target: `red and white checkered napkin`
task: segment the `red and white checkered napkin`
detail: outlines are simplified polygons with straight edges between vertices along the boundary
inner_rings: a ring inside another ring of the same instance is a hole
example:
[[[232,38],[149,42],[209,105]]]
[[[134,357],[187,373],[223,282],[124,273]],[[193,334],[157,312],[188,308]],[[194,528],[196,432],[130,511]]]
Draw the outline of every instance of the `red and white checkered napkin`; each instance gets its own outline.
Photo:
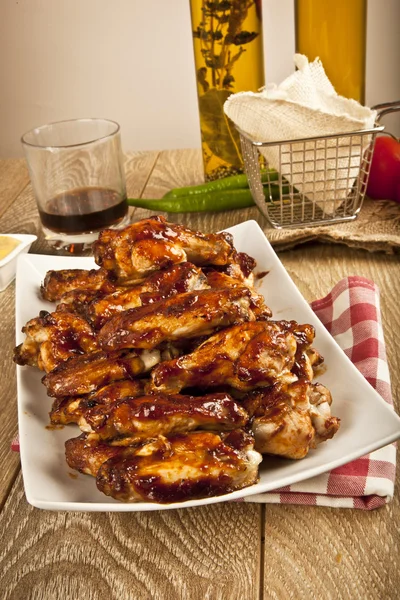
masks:
[[[392,404],[390,382],[380,314],[379,291],[373,282],[361,277],[351,276],[340,281],[325,298],[312,302],[311,307],[322,322],[353,363],[387,403]],[[324,474],[274,491],[247,497],[243,500],[248,502],[279,503],[355,508],[370,510],[382,506],[393,498],[396,462],[396,445],[392,444],[387,446]]]

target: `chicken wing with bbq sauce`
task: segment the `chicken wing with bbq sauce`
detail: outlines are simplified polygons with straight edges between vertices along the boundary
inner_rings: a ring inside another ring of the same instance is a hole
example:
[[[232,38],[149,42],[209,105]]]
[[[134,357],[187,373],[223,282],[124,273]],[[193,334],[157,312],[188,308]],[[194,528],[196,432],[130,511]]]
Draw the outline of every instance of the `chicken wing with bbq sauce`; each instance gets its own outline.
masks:
[[[235,249],[228,263],[222,266],[213,266],[212,269],[217,271],[241,282],[245,285],[252,287],[254,286],[254,275],[253,271],[256,266],[256,262],[254,258],[243,252],[237,252]],[[208,266],[204,269],[208,274]]]
[[[101,328],[109,318],[115,314],[131,309],[163,300],[177,294],[208,288],[207,280],[200,268],[187,261],[170,267],[164,270],[154,272],[141,282],[114,293],[93,300],[86,308],[86,317],[96,329]]]
[[[319,443],[333,437],[339,426],[339,420],[330,414],[330,405],[328,400],[329,392],[324,386],[312,384],[304,379],[287,385],[276,384],[268,388],[251,392],[241,401],[251,417],[251,425],[255,438],[255,447],[260,453],[277,455],[292,459],[301,459],[305,457],[311,448],[315,448]]]
[[[315,330],[313,326],[308,324],[299,324],[295,321],[281,321],[282,325],[285,327],[295,335],[297,346],[295,361],[291,372],[299,379],[306,379],[310,381],[314,378],[314,366],[316,367],[323,362],[323,358],[316,351],[312,346],[315,335]]]
[[[201,431],[173,435],[168,438],[161,436],[137,448],[131,447],[124,448],[122,452],[105,461],[97,472],[96,481],[98,489],[107,495],[124,502],[147,502],[170,503],[222,495],[254,484],[258,479],[258,465],[261,460],[261,455],[253,450],[254,442],[253,437],[238,429],[227,434]]]
[[[179,393],[183,388],[197,386],[210,387],[228,385],[235,389],[246,391],[259,387],[271,386],[276,380],[291,382],[297,378],[290,372],[294,363],[297,347],[295,335],[278,321],[256,321],[242,324],[220,331],[209,338],[190,354],[157,365],[152,371],[150,389],[167,393]]]
[[[56,306],[56,312],[67,312],[77,314],[86,319],[86,313],[87,305],[96,299],[105,295],[97,290],[84,290],[76,289],[65,293],[60,299]]]
[[[295,363],[292,369],[292,373],[296,375],[298,379],[305,379],[311,381],[315,376],[318,368],[324,361],[323,357],[313,348],[302,349],[301,346],[296,355]]]
[[[80,269],[60,270],[51,270],[47,272],[43,283],[40,289],[42,299],[52,302],[60,300],[63,295],[75,289],[86,291],[103,291],[106,293],[110,293],[115,290],[115,283],[110,279],[110,275],[108,271],[102,268],[87,270]]]
[[[118,456],[121,452],[122,448],[114,447],[101,443],[96,440],[89,440],[84,433],[78,437],[70,439],[65,442],[65,451],[66,461],[69,467],[78,471],[95,477],[101,465],[109,459]]]
[[[144,391],[144,381],[139,379],[116,381],[84,396],[71,396],[56,398],[53,403],[50,413],[50,421],[52,424],[65,425],[73,423],[79,423],[80,420],[88,410],[100,406],[109,406],[126,397],[133,397],[141,395]]]
[[[107,229],[100,233],[98,240],[93,245],[95,260],[98,265],[110,272],[120,281],[134,281],[145,277],[155,270],[159,270],[174,264],[188,261],[200,266],[209,264],[224,265],[228,263],[234,251],[233,246],[232,236],[226,233],[204,234],[173,223],[168,223],[163,216],[156,216],[132,224],[121,230],[113,230]]]
[[[244,282],[237,279],[222,272],[211,269],[210,268],[206,273],[208,286],[212,289],[226,288],[233,287],[243,288]],[[251,298],[254,312],[257,318],[259,314],[261,319],[272,317],[272,311],[266,306],[264,297],[256,292],[254,288],[246,285],[251,293]]]
[[[198,429],[225,431],[243,427],[248,421],[247,412],[227,394],[214,394],[198,397],[177,395],[154,394],[130,398],[126,398],[116,403],[105,405],[98,405],[86,411],[79,422],[79,426],[83,431],[111,444],[126,446],[140,443],[159,435],[167,436],[178,433],[183,433]]]
[[[75,314],[64,312],[56,312],[50,313],[42,311],[39,316],[29,321],[22,329],[26,336],[25,341],[14,349],[14,361],[20,365],[36,366],[40,369],[49,372],[65,361],[78,355],[86,354],[96,351],[98,347],[95,333],[86,320]]]
[[[201,290],[177,295],[158,303],[129,310],[116,315],[109,320],[98,333],[98,342],[104,350],[109,351],[125,348],[154,348],[165,342],[177,340],[184,338],[188,339],[210,334],[218,328],[225,327],[245,321],[254,321],[256,317],[252,300],[252,294],[247,287],[239,287],[214,290]]]
[[[318,444],[332,438],[338,430],[340,426],[340,419],[331,415],[331,411],[332,397],[330,392],[326,387],[319,383],[310,384],[309,394],[310,406],[310,413],[312,422],[315,432],[315,443]]]
[[[78,396],[91,393],[115,381],[135,378],[148,371],[162,359],[160,350],[138,351],[127,350],[108,354],[101,351],[74,358],[60,365],[41,380],[47,389],[47,394],[55,398],[67,396]]]

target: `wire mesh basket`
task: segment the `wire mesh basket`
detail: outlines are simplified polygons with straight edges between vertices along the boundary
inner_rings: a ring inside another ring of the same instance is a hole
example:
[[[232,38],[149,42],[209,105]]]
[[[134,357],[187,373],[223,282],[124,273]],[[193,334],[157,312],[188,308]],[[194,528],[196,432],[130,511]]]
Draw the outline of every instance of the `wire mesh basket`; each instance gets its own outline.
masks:
[[[367,130],[317,137],[275,142],[258,142],[239,129],[244,165],[253,198],[259,209],[274,228],[306,227],[355,220],[360,210],[365,196],[376,134],[384,130],[384,126],[379,125],[379,118],[385,114],[399,109],[397,102],[395,109],[393,104],[383,104],[375,107],[379,111],[375,127]]]

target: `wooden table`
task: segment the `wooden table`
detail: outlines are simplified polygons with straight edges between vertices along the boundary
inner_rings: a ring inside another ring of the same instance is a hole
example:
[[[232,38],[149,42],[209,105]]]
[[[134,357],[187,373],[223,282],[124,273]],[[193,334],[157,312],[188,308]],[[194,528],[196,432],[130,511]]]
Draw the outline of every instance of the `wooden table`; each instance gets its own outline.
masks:
[[[14,284],[0,295],[1,363],[2,382],[0,432],[0,454],[2,473],[0,485],[1,533],[0,597],[9,599],[105,600],[114,599],[162,600],[185,599],[251,600],[257,598],[279,599],[393,599],[399,597],[400,510],[398,493],[390,505],[372,512],[317,507],[223,503],[197,508],[145,513],[88,513],[46,512],[31,507],[25,500],[18,454],[10,452],[10,442],[17,430],[15,367],[11,359],[14,342]],[[382,314],[395,403],[399,412],[400,390],[399,339],[400,335],[399,260],[395,255],[374,254],[341,246],[315,244],[280,253],[283,264],[307,300],[323,297],[343,276],[354,274],[363,275],[375,281],[381,289]],[[126,166],[128,194],[135,197],[157,198],[172,187],[197,183],[202,180],[202,164],[199,150],[135,153],[127,156]],[[0,232],[38,233],[39,238],[31,250],[36,253],[52,253],[40,236],[39,222],[26,167],[22,160],[0,161]],[[215,231],[254,218],[266,229],[267,224],[255,208],[214,214],[169,215],[170,220],[182,222],[205,232]],[[134,210],[133,220],[152,214],[144,210]]]

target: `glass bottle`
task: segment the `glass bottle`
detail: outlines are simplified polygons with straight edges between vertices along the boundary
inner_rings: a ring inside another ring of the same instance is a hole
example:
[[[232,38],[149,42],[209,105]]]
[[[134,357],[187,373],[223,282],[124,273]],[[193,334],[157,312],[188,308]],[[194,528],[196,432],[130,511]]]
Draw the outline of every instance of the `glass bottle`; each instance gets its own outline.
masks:
[[[206,181],[244,171],[239,136],[233,124],[224,113],[223,108],[224,103],[231,94],[241,91],[256,91],[264,85],[264,72],[262,38],[261,0],[223,0],[217,1],[191,0],[191,15],[199,110],[204,168]]]
[[[365,87],[366,29],[366,0],[296,0],[295,6],[296,14],[296,48],[298,52],[307,56],[309,61],[313,61],[316,57],[320,57],[326,73],[338,94],[364,103]]]

